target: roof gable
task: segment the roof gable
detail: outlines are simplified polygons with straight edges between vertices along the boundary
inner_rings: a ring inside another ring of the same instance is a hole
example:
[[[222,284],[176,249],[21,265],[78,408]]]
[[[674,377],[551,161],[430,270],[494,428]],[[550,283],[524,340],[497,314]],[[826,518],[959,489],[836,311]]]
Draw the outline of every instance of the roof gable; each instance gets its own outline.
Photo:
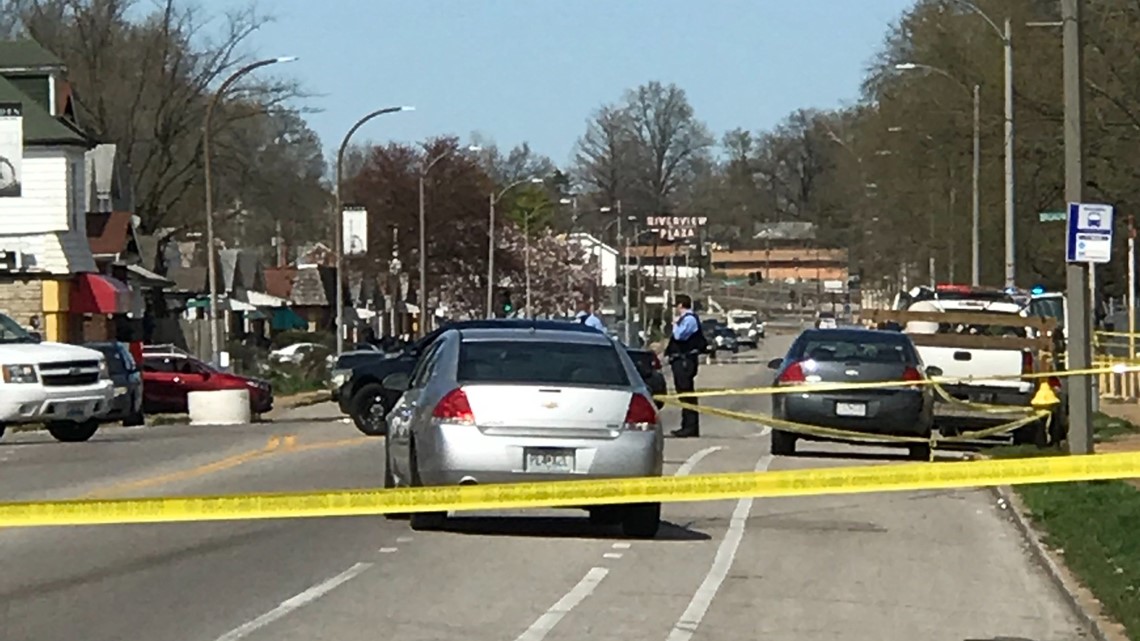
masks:
[[[22,92],[5,78],[0,77],[0,103],[20,103],[22,107],[24,144],[44,146],[70,145],[91,148],[94,144],[91,139],[63,120],[55,118],[42,106]]]
[[[61,69],[65,67],[64,61],[34,40],[18,40],[0,41],[0,71],[16,71],[54,69]]]

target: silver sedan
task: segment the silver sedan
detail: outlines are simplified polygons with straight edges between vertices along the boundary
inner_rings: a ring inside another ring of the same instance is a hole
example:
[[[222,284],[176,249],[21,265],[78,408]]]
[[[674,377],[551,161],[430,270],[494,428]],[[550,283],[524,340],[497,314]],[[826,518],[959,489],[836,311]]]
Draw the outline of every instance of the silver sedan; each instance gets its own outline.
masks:
[[[388,417],[386,487],[430,486],[653,476],[662,475],[664,442],[662,427],[649,391],[627,353],[603,334],[545,329],[504,328],[447,331],[423,354],[412,374],[393,374],[384,381],[385,386],[404,393]],[[592,522],[621,525],[628,536],[654,538],[659,528],[661,507],[659,503],[589,507]],[[416,513],[410,516],[413,529],[443,528],[447,513]]]

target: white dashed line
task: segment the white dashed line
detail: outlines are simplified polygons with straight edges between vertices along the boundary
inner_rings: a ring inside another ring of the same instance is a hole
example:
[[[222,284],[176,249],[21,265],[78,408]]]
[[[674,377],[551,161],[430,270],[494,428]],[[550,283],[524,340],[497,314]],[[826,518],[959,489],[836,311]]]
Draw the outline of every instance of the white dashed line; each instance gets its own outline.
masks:
[[[609,552],[603,554],[603,557],[609,559],[619,559],[623,557],[623,553]]]
[[[388,554],[397,552],[398,548],[394,547],[383,547],[379,549],[379,553]]]
[[[689,604],[667,637],[667,641],[690,641],[708,610],[717,592],[730,571],[735,556],[743,538],[747,521],[753,502],[752,497],[739,500],[733,512],[728,529],[716,552],[713,563],[708,573],[694,594]],[[765,454],[757,462],[753,470],[759,472],[766,471],[773,460],[773,456]]]
[[[401,536],[396,539],[397,544],[398,543],[407,543],[412,542],[413,538],[410,536]]]
[[[612,544],[612,549],[628,549],[631,547],[631,543],[627,542],[616,542]]]
[[[595,590],[608,573],[608,569],[600,567],[594,567],[564,596],[535,621],[527,630],[517,637],[515,641],[540,641],[546,637],[560,621],[563,617],[571,611]]]
[[[283,602],[275,608],[219,637],[216,641],[236,641],[282,618],[292,612],[318,599],[371,567],[372,563],[357,563],[342,573],[310,588]]]

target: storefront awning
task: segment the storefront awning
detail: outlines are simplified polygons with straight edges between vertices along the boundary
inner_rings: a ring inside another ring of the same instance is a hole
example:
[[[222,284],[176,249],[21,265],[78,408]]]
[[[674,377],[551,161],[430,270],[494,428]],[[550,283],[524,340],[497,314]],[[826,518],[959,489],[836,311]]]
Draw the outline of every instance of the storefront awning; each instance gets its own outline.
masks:
[[[271,329],[279,331],[298,329],[308,329],[308,322],[292,309],[287,308],[277,308],[272,310]]]
[[[96,314],[125,314],[131,312],[131,291],[125,283],[112,277],[94,273],[81,273],[76,275],[70,294],[70,308],[71,313]]]
[[[288,307],[289,301],[266,293],[254,291],[246,291],[247,302],[250,304],[260,308],[267,307]]]

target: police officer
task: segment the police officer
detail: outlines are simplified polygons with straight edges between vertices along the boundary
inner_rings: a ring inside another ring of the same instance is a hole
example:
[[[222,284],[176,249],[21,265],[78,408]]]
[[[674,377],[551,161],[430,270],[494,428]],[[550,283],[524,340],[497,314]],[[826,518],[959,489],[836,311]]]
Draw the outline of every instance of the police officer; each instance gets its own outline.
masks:
[[[674,378],[674,387],[678,395],[694,391],[700,355],[707,350],[708,344],[701,329],[700,320],[692,309],[692,299],[687,295],[680,294],[675,297],[677,317],[673,325],[672,335],[667,345],[665,353],[669,360]],[[682,408],[681,428],[673,431],[672,436],[680,438],[699,437],[699,414],[695,409]],[[698,404],[698,399],[690,396],[680,396],[681,402],[693,405]]]
[[[588,326],[600,331],[605,332],[605,326],[602,320],[592,311],[592,307],[589,301],[585,300],[580,300],[578,306],[578,311],[575,318],[580,323]]]

